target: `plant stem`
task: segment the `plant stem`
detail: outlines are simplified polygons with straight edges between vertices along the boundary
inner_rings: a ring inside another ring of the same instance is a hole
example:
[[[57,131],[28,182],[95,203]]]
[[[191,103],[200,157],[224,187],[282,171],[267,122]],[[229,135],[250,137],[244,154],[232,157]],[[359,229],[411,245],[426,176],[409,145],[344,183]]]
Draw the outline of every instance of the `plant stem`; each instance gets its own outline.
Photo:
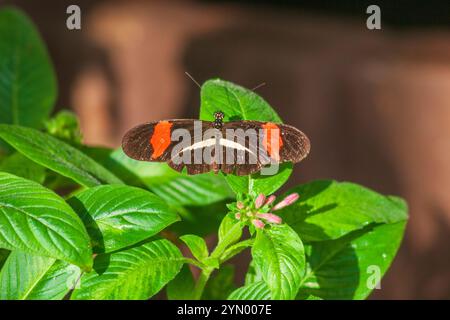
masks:
[[[200,300],[207,282],[213,270],[214,269],[208,268],[204,268],[206,269],[203,269],[199,277],[195,286],[194,291],[193,299],[196,300]]]

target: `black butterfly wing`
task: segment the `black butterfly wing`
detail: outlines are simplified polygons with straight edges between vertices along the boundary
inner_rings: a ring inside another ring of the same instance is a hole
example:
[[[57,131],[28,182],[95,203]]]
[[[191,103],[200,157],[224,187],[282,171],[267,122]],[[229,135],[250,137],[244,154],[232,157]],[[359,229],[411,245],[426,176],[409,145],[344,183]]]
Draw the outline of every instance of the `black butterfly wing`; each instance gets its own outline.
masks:
[[[194,149],[191,149],[189,161],[181,162],[176,160],[187,158],[183,158],[184,153],[179,151],[192,145],[196,142],[201,142],[205,131],[212,128],[212,122],[189,119],[174,119],[155,122],[151,122],[139,125],[129,130],[124,136],[122,142],[122,148],[126,155],[136,160],[155,162],[167,162],[170,167],[180,172],[186,167],[188,174],[195,174],[208,172],[212,169],[212,165],[194,160]],[[199,153],[203,155],[203,148],[200,147]],[[195,125],[200,125],[199,129],[195,131]]]
[[[255,139],[246,139],[246,143],[245,148],[258,151],[258,156],[257,167],[253,164],[248,163],[247,159],[249,158],[250,152],[246,154],[246,164],[251,166],[241,170],[245,172],[249,171],[253,172],[259,165],[259,168],[272,162],[280,163],[287,162],[291,162],[295,163],[299,162],[307,156],[310,150],[310,142],[307,136],[302,132],[293,126],[268,122],[254,121],[249,120],[247,121],[242,121],[228,122],[223,125],[224,136],[226,136],[227,129],[242,129],[250,136],[249,132],[256,132],[257,138],[257,145],[255,145]],[[236,150],[228,150],[225,152],[236,152]],[[239,170],[239,168],[234,169]]]
[[[193,139],[194,137],[194,122],[200,120],[184,119],[174,119],[147,123],[139,125],[129,130],[124,136],[122,140],[122,148],[126,155],[134,159],[142,161],[163,162],[170,161],[173,148],[179,143],[181,139],[174,140],[174,133],[178,130],[184,130],[188,132]],[[211,126],[211,122],[201,121],[202,127],[207,128]]]

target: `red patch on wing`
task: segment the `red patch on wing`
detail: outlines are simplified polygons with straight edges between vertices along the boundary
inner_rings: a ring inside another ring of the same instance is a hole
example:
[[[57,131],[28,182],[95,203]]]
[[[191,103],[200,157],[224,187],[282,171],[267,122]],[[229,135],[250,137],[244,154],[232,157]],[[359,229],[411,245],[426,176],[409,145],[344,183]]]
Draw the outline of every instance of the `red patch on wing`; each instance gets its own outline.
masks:
[[[281,136],[279,127],[273,123],[268,122],[262,125],[263,131],[264,136],[262,141],[264,149],[268,152],[269,156],[276,161],[280,161],[280,157],[279,152],[283,144]]]
[[[153,133],[151,137],[150,142],[153,152],[150,158],[155,159],[161,156],[171,143],[171,131],[172,123],[165,121],[161,121],[155,125]]]

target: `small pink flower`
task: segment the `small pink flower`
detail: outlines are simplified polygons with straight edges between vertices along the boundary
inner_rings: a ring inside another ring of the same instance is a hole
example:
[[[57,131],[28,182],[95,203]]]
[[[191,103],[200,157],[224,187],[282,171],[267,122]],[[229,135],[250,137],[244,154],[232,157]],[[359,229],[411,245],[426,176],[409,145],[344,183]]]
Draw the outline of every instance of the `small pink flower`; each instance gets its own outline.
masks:
[[[256,215],[258,216],[258,217],[263,219],[270,223],[279,224],[281,224],[282,220],[281,217],[278,216],[274,214],[266,213],[261,213]]]
[[[239,210],[240,210],[244,208],[244,204],[243,203],[239,201],[239,203],[238,201],[236,205]]]
[[[272,211],[278,210],[285,207],[290,205],[294,203],[294,202],[298,200],[299,196],[297,193],[294,193],[289,195],[276,205],[272,208]]]
[[[265,201],[265,197],[264,194],[259,194],[255,201],[255,208],[258,209],[263,205]]]
[[[264,205],[269,205],[273,203],[275,201],[276,197],[275,195],[270,195],[266,200],[266,201]]]
[[[236,213],[235,216],[235,217],[238,221],[239,219],[240,221],[241,215],[240,213]]]
[[[263,229],[265,225],[262,221],[257,219],[253,219],[252,222],[252,223],[256,228]]]

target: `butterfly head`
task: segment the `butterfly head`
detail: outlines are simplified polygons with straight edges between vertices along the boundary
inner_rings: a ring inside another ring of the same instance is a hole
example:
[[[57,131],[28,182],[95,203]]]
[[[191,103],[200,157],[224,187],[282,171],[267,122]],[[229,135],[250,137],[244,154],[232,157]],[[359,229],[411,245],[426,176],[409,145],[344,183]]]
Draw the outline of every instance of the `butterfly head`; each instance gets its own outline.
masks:
[[[224,114],[222,111],[217,111],[213,114],[215,119],[214,122],[214,127],[218,129],[220,129],[221,128],[223,124]]]

